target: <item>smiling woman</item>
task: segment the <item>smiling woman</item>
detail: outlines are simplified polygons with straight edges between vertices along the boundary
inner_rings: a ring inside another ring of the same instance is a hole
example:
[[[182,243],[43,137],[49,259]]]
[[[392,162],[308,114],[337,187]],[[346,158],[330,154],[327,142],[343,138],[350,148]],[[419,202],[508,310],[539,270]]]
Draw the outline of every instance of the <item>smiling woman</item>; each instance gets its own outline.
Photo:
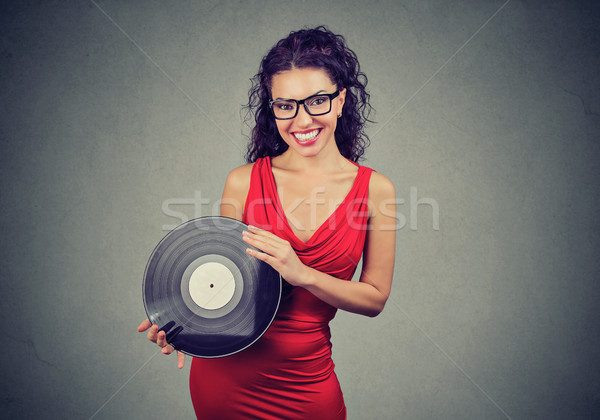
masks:
[[[293,68],[290,70],[281,72],[273,76],[271,84],[272,97],[278,98],[271,102],[278,131],[283,141],[298,154],[305,157],[315,156],[321,153],[339,153],[335,141],[334,134],[337,123],[337,118],[341,115],[347,89],[337,90],[324,70],[313,68]],[[282,98],[307,97],[302,100],[278,99]],[[332,95],[323,93],[335,91]],[[301,102],[304,106],[300,107]],[[282,113],[285,117],[281,118]]]
[[[268,331],[252,346],[239,353],[219,359],[193,359],[190,376],[190,392],[198,419],[235,419],[248,418],[271,419],[346,419],[345,404],[332,359],[329,323],[339,309],[374,317],[382,311],[391,289],[395,250],[395,188],[385,176],[357,163],[369,141],[362,130],[370,109],[365,88],[367,78],[361,73],[355,54],[346,47],[344,38],[322,27],[294,32],[276,44],[263,59],[250,94],[248,109],[256,121],[247,155],[248,163],[231,171],[224,187],[221,215],[241,220],[250,226],[241,236],[249,245],[248,254],[271,265],[284,278],[284,290],[278,312]],[[145,320],[139,328],[167,354],[173,352],[162,331]],[[363,262],[359,282],[350,281],[362,256]],[[184,355],[178,354],[178,365],[183,367]]]

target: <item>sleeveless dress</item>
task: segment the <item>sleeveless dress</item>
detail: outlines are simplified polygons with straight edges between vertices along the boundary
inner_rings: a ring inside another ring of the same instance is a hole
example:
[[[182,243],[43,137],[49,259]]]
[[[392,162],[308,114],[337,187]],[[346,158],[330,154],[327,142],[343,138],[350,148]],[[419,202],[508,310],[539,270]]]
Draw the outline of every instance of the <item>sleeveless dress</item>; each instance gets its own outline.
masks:
[[[192,401],[197,418],[211,420],[264,419],[341,420],[346,418],[346,409],[332,359],[329,323],[333,318],[337,309],[319,299],[302,287],[293,287],[284,281],[281,303],[272,324],[262,337],[243,351],[226,357],[211,359],[193,358],[190,374],[190,389]],[[368,218],[368,187],[372,169],[358,165],[358,172],[353,185],[344,200],[306,243],[295,236],[287,220],[278,196],[270,159],[270,157],[257,159],[252,169],[250,186],[246,201],[243,222],[268,230],[289,242],[303,263],[320,271],[341,279],[350,280],[362,255]]]

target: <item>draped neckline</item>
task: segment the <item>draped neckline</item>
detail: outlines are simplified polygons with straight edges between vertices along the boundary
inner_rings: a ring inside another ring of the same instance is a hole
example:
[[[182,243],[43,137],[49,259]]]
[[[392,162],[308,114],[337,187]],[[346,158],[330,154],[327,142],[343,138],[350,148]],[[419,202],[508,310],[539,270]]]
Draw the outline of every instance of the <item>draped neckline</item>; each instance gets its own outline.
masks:
[[[322,230],[326,228],[331,223],[331,219],[337,216],[338,213],[346,208],[350,200],[349,199],[358,187],[359,185],[359,179],[363,171],[364,167],[349,160],[347,161],[358,167],[358,170],[350,189],[341,202],[317,229],[312,234],[306,242],[299,238],[292,228],[290,223],[281,203],[274,174],[272,170],[271,157],[267,157],[266,161],[268,172],[273,189],[273,193],[274,203],[278,212],[281,214],[281,217],[286,227],[295,240],[304,246],[312,245],[314,241],[318,236]]]

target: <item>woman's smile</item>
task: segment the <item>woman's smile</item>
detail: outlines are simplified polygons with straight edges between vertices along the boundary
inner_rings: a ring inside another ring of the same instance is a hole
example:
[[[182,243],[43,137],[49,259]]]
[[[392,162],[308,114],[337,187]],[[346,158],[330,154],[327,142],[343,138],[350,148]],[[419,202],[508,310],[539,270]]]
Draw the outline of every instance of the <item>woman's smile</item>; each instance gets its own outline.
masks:
[[[295,138],[297,143],[304,146],[314,144],[317,140],[320,133],[322,129],[318,128],[319,129],[315,129],[306,131],[298,131],[292,133]]]

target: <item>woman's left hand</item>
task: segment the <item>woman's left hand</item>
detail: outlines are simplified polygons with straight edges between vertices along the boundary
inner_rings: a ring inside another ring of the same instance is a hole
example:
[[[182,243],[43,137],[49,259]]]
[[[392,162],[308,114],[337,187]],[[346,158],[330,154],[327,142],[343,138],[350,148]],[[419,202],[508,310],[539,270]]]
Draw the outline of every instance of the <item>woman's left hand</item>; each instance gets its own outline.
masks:
[[[275,269],[289,283],[294,286],[304,286],[307,281],[308,267],[302,263],[289,242],[269,232],[253,226],[248,226],[249,231],[243,231],[243,240],[263,252],[249,248],[245,251],[250,255],[265,262]]]

